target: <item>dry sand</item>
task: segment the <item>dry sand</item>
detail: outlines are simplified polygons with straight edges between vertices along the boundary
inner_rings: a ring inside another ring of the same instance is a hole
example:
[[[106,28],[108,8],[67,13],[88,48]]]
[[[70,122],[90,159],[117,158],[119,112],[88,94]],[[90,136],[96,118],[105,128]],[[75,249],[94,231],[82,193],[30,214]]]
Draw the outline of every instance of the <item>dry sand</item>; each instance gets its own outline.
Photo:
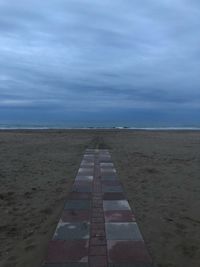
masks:
[[[200,214],[199,210],[200,202],[200,132],[164,132],[116,130],[108,131],[98,131],[90,130],[80,131],[71,130],[67,131],[0,131],[0,245],[0,267],[40,267],[45,255],[48,242],[51,238],[64,204],[65,199],[78,169],[85,147],[97,147],[110,149],[116,168],[127,193],[128,198],[133,209],[145,240],[156,266],[163,267],[200,267]]]

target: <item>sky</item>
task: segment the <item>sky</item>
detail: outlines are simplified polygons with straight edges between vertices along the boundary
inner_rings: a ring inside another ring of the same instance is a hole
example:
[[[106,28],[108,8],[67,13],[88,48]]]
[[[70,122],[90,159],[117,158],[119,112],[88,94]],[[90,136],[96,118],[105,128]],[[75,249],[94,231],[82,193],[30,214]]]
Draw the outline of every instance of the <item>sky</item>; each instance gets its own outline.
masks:
[[[200,2],[196,0],[102,0],[17,0],[0,0],[0,123],[11,122],[33,122],[73,122],[128,123],[148,123],[153,125],[157,123],[186,124],[200,123]]]

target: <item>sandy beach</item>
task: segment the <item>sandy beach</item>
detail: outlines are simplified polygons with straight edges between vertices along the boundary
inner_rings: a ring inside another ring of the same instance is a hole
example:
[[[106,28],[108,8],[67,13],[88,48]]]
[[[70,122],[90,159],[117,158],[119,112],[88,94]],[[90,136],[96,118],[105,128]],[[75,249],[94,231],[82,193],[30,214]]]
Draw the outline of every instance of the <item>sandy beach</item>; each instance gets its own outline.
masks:
[[[77,172],[85,148],[97,147],[110,149],[115,166],[122,182],[148,248],[156,267],[200,267],[200,214],[199,210],[200,202],[200,131],[150,131],[116,130],[51,130],[38,131],[0,131],[0,211],[0,267],[40,267],[46,253],[48,242],[51,238],[57,223],[67,195]]]

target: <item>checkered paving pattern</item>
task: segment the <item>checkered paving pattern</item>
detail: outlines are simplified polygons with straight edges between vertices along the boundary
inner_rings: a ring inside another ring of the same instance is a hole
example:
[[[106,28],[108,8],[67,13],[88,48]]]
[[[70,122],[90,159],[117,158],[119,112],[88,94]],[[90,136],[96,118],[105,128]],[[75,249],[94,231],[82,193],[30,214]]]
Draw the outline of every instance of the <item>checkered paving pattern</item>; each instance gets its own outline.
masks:
[[[113,164],[108,150],[98,149],[87,149],[84,155],[79,169],[70,193],[69,194],[59,221],[52,239],[49,243],[47,255],[43,267],[153,267],[152,262],[135,219],[134,213],[132,212]]]

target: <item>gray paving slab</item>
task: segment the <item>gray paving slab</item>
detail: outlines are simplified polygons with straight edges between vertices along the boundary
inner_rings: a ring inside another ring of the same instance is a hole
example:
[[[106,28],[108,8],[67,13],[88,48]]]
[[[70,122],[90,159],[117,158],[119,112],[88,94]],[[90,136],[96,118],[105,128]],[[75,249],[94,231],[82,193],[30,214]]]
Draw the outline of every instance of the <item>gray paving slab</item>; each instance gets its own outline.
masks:
[[[73,193],[74,192],[87,193],[93,192],[92,191],[92,184],[84,183],[86,184],[79,184],[75,183],[72,188]]]
[[[59,222],[59,223],[57,226],[55,233],[53,237],[53,240],[76,240],[85,239],[89,239],[89,232],[90,224],[86,222],[82,222],[80,223],[76,222],[72,222],[68,223]]]
[[[139,241],[143,241],[143,239],[139,229],[136,222],[131,222],[129,223],[105,223],[106,233],[107,240],[130,240]]]
[[[93,167],[81,167],[80,169],[79,167],[78,173],[91,172],[93,173],[94,169]]]
[[[93,180],[93,176],[91,175],[77,175],[75,181],[84,181],[89,182]]]
[[[116,169],[111,167],[112,168],[102,167],[101,166],[100,170],[102,174],[106,173],[110,173],[108,174],[113,173],[115,174],[116,173]]]
[[[113,210],[131,210],[130,207],[130,206],[127,200],[105,200],[104,199],[103,204],[104,211]]]
[[[110,175],[106,174],[107,175],[101,175],[101,179],[102,181],[111,180],[118,180],[118,178],[116,174],[114,175],[115,174]]]
[[[100,163],[100,167],[114,167],[114,164],[112,163]]]
[[[94,162],[89,162],[85,160],[84,159],[81,163],[81,167],[84,167],[82,166],[87,167],[94,167]]]
[[[85,154],[83,157],[83,159],[94,159],[95,157],[95,155],[91,154]]]
[[[68,209],[83,210],[90,209],[91,207],[91,201],[89,200],[67,200],[67,201],[64,207],[65,211],[66,209],[70,210]]]
[[[109,155],[100,155],[99,158],[100,162],[103,162],[105,159],[105,163],[108,159],[111,163],[111,156]]]
[[[115,193],[123,192],[123,188],[120,186],[115,186],[103,185],[102,188],[103,193],[112,193],[117,192]]]
[[[61,264],[57,263],[53,264],[55,263],[51,264],[46,264],[42,266],[45,267],[86,267],[90,266],[86,263],[78,263],[70,262],[72,263],[67,263]]]
[[[123,264],[124,263],[120,264],[121,263],[117,264],[111,263],[107,266],[110,267],[153,267],[153,265],[152,264],[142,263],[137,263]]]

